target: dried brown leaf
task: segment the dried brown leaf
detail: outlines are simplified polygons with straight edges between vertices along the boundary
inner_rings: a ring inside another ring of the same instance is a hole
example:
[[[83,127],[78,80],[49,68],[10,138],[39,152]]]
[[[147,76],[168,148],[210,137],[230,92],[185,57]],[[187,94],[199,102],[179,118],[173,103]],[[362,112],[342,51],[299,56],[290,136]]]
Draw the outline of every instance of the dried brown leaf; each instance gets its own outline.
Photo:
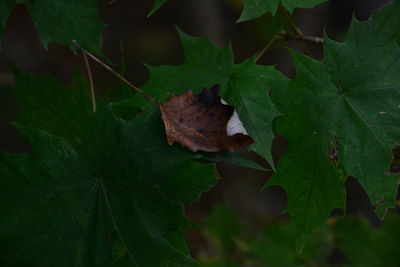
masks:
[[[173,96],[167,101],[160,104],[160,107],[166,131],[168,143],[172,144],[176,142],[181,144],[194,152],[198,151],[213,152],[217,152],[226,149],[232,152],[248,146],[255,141],[250,136],[239,133],[229,136],[227,134],[227,125],[234,111],[234,107],[220,103],[222,98],[218,95],[220,86],[216,85],[208,89],[203,89],[200,95],[193,95],[192,91],[190,90],[178,96]]]

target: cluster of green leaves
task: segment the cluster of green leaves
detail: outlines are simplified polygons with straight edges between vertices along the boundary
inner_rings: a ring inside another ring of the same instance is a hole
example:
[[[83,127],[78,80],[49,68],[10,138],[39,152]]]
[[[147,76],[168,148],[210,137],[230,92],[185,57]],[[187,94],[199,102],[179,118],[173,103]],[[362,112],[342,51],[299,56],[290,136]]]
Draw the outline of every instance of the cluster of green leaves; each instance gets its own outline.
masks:
[[[367,192],[372,203],[378,205],[377,211],[382,217],[387,207],[394,205],[398,175],[388,174],[389,167],[392,160],[392,148],[400,139],[398,124],[400,117],[400,95],[399,91],[400,77],[396,72],[400,65],[398,59],[400,50],[395,39],[396,34],[400,27],[400,0],[394,2],[375,12],[370,20],[361,23],[353,19],[345,42],[338,43],[326,37],[324,47],[324,61],[318,61],[292,51],[296,69],[296,77],[292,80],[274,83],[273,88],[273,100],[277,107],[286,116],[276,121],[275,131],[288,139],[289,149],[280,162],[276,173],[268,184],[281,186],[286,190],[288,198],[287,210],[293,217],[293,223],[300,238],[299,248],[304,240],[316,227],[324,224],[331,211],[336,208],[344,208],[345,198],[343,183],[347,175],[355,177]]]
[[[51,76],[40,77],[24,74],[14,68],[16,84],[15,89],[21,113],[15,124],[18,129],[27,136],[33,147],[33,155],[14,155],[2,151],[0,155],[0,209],[2,215],[0,221],[0,257],[2,264],[14,266],[36,265],[59,266],[107,266],[113,265],[162,266],[189,266],[197,264],[190,257],[182,234],[192,225],[185,218],[182,205],[198,198],[200,193],[206,190],[215,183],[215,168],[209,161],[227,160],[245,166],[264,169],[232,152],[195,154],[179,146],[169,146],[166,140],[159,110],[151,107],[137,115],[136,109],[128,109],[131,113],[128,120],[118,119],[115,114],[126,113],[127,108],[122,105],[115,104],[113,109],[106,99],[95,113],[91,112],[89,89],[86,82],[78,75],[69,86],[63,86]],[[118,95],[130,96],[133,94],[113,92],[106,98],[118,100]],[[200,158],[205,159],[206,163],[196,161]]]
[[[248,132],[256,142],[251,147],[272,165],[271,146],[273,138],[272,127],[272,122],[279,113],[275,108],[268,95],[268,89],[272,80],[285,80],[281,73],[270,67],[255,64],[252,57],[240,64],[234,64],[234,56],[230,46],[222,50],[218,48],[207,39],[203,38],[195,38],[179,32],[185,56],[184,64],[177,66],[149,66],[150,77],[143,89],[159,102],[166,101],[171,95],[179,94],[191,88],[196,95],[204,88],[209,88],[216,84],[221,85],[221,97],[236,109]],[[136,95],[130,99],[123,101],[128,105],[144,108],[152,104],[144,100],[140,95]]]
[[[367,192],[373,204],[378,204],[377,211],[382,217],[387,207],[394,205],[398,175],[388,174],[393,147],[400,139],[398,124],[400,120],[399,95],[400,77],[397,72],[400,66],[398,45],[395,38],[400,27],[400,1],[396,0],[374,13],[370,20],[363,22],[353,19],[346,41],[339,43],[325,37],[325,57],[322,62],[292,51],[296,69],[296,77],[288,80],[272,67],[256,65],[251,58],[235,66],[231,48],[219,49],[205,39],[190,37],[180,32],[185,58],[183,65],[150,67],[150,78],[144,89],[158,100],[163,102],[170,94],[178,94],[190,88],[197,92],[203,87],[220,84],[222,98],[235,107],[245,127],[256,142],[251,148],[266,159],[273,166],[270,150],[273,137],[272,124],[276,117],[284,114],[275,121],[274,131],[288,139],[289,149],[280,162],[275,173],[266,186],[278,185],[286,189],[288,200],[287,212],[293,216],[292,222],[298,237],[298,250],[302,249],[308,236],[317,228],[324,225],[333,209],[344,209],[345,199],[344,181],[348,175],[355,176]],[[134,106],[144,102],[138,96],[130,100]],[[268,95],[268,90],[272,90],[272,102]]]
[[[190,266],[196,264],[189,256],[182,234],[192,225],[184,217],[182,205],[198,198],[200,193],[207,190],[215,181],[213,164],[196,162],[198,158],[216,161],[223,159],[243,165],[259,168],[256,164],[248,162],[229,153],[195,154],[179,146],[169,146],[166,140],[159,110],[150,108],[129,120],[117,119],[110,105],[105,101],[95,113],[91,112],[89,89],[85,81],[77,76],[69,87],[62,86],[51,76],[40,77],[24,74],[15,69],[16,85],[15,89],[21,113],[15,126],[29,138],[34,150],[34,155],[15,155],[4,152],[0,153],[0,210],[2,215],[0,221],[0,261],[11,265],[84,266],[136,265],[141,266]]]
[[[30,76],[15,70],[17,96],[21,112],[15,126],[28,137],[33,147],[34,155],[16,155],[0,152],[0,260],[11,265],[88,266],[132,265],[143,266],[196,266],[183,240],[183,234],[191,225],[184,216],[182,205],[196,199],[216,181],[212,162],[224,159],[239,165],[263,169],[236,154],[228,153],[192,153],[178,145],[169,146],[166,141],[159,110],[140,95],[126,94],[115,103],[110,104],[111,95],[100,104],[97,112],[91,112],[89,90],[85,81],[78,77],[67,87],[60,85],[54,78]],[[266,159],[276,172],[266,186],[279,185],[287,192],[288,206],[286,210],[292,217],[291,224],[283,232],[292,235],[288,238],[280,236],[270,241],[279,244],[278,240],[283,237],[282,251],[294,249],[285,245],[295,239],[300,250],[313,232],[325,224],[333,209],[344,209],[345,195],[343,183],[348,175],[354,176],[365,189],[380,215],[394,203],[398,175],[388,174],[393,145],[400,140],[398,125],[400,118],[400,79],[398,75],[400,52],[396,39],[400,28],[400,0],[393,0],[390,4],[375,12],[370,20],[364,22],[352,21],[346,41],[339,43],[325,37],[324,61],[318,61],[296,52],[291,52],[296,66],[296,78],[288,79],[273,67],[257,65],[252,57],[236,65],[231,47],[219,49],[207,39],[191,37],[179,31],[185,57],[184,63],[177,66],[149,66],[150,76],[143,90],[160,102],[190,89],[196,92],[220,83],[222,98],[234,106],[245,127],[255,142],[250,148]],[[101,30],[95,1],[54,1],[50,4],[39,1],[25,1],[45,43],[54,40],[69,45],[76,38],[82,46],[97,51]],[[266,12],[275,13],[280,2],[245,1],[244,21]],[[274,132],[288,139],[289,148],[276,167],[272,163],[271,148]],[[223,260],[234,245],[229,231],[236,231],[239,226],[225,228],[215,224],[210,231],[222,236]],[[8,13],[18,1],[10,1],[0,3],[0,21],[4,22]],[[311,6],[320,2],[310,0],[295,5],[289,1],[281,1],[282,6],[291,11],[294,7]],[[253,246],[254,257],[271,258]],[[166,1],[157,0],[158,7]]]
[[[206,266],[224,266],[228,267],[243,266],[269,266],[273,267],[286,266],[290,267],[309,266],[362,266],[366,267],[395,266],[399,264],[398,257],[400,250],[396,244],[400,235],[400,216],[391,211],[381,226],[375,228],[364,218],[360,216],[337,218],[332,218],[327,230],[314,232],[308,245],[301,254],[295,252],[296,232],[285,222],[271,222],[265,225],[249,225],[245,223],[240,223],[234,212],[224,205],[218,205],[205,220],[201,229],[205,238],[214,244],[215,250],[205,256],[199,256],[199,261]]]
[[[177,146],[170,146],[166,143],[164,131],[159,111],[153,109],[145,111],[128,121],[116,118],[109,104],[103,102],[97,112],[91,114],[87,86],[80,80],[75,81],[72,87],[66,88],[50,77],[36,77],[16,72],[16,91],[22,113],[16,125],[30,140],[34,151],[34,155],[14,155],[4,152],[0,153],[0,208],[1,212],[0,227],[1,262],[12,265],[85,266],[135,265],[142,266],[190,266],[196,263],[189,257],[182,235],[190,226],[183,213],[182,204],[198,198],[200,192],[207,190],[215,181],[213,165],[192,161],[199,156]],[[152,251],[157,251],[156,257]]]

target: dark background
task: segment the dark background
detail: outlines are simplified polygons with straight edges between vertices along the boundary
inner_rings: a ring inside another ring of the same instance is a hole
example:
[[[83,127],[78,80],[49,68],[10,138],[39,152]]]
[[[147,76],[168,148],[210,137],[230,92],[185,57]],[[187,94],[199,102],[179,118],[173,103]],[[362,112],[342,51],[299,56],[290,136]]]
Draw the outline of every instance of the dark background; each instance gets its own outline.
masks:
[[[260,51],[268,42],[271,37],[267,29],[272,18],[268,15],[250,21],[237,24],[242,7],[241,0],[171,0],[150,18],[145,18],[153,3],[149,1],[119,0],[110,5],[109,1],[101,0],[100,5],[100,13],[105,25],[103,29],[103,44],[104,54],[117,70],[123,59],[127,68],[126,77],[136,85],[141,86],[147,81],[148,73],[142,62],[152,65],[172,65],[181,64],[184,58],[177,33],[176,27],[191,35],[209,37],[217,46],[224,47],[231,41],[234,50],[236,63],[238,63]],[[83,61],[80,55],[75,55],[64,45],[49,42],[47,50],[42,44],[25,6],[19,4],[13,11],[7,22],[0,55],[0,148],[12,152],[30,152],[30,147],[26,139],[11,126],[10,122],[18,116],[18,106],[12,90],[13,78],[9,63],[12,62],[25,72],[40,74],[51,72],[63,83],[68,84],[75,67],[85,73]],[[268,224],[278,219],[286,205],[285,192],[276,186],[260,192],[260,189],[272,174],[234,166],[226,163],[219,163],[218,168],[221,178],[213,189],[202,195],[201,199],[186,208],[187,215],[196,222],[200,223],[216,203],[224,203],[234,211],[240,221],[250,225],[259,223]],[[296,23],[305,35],[322,37],[324,32],[333,39],[342,40],[353,15],[360,20],[368,19],[372,10],[389,1],[383,0],[334,0],[320,4],[311,9],[296,9],[293,16]],[[347,195],[347,214],[363,213],[375,227],[381,223],[374,213],[366,194],[354,178],[349,178],[346,183]],[[293,76],[295,71],[286,47],[302,51],[294,41],[277,41],[258,62],[259,64],[274,65],[286,75]],[[92,64],[93,75],[98,96],[101,97],[105,91],[116,87],[120,83],[112,75],[99,66]],[[207,243],[199,230],[192,230],[187,235],[188,244],[194,256],[207,249]],[[274,140],[273,153],[276,162],[285,151],[286,145],[284,138],[278,137]],[[306,44],[316,58],[322,59],[322,46],[318,44]],[[249,154],[253,159],[267,167],[266,162],[254,154]],[[335,211],[339,215],[345,211]]]

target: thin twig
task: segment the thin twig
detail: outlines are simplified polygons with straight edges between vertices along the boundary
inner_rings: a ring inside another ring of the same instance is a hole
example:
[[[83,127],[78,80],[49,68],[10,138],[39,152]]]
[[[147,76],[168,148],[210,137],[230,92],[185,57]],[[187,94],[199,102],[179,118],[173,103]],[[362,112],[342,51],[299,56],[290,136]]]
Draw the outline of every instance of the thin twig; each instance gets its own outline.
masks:
[[[73,44],[78,48],[85,54],[91,58],[99,64],[108,70],[113,74],[124,82],[132,88],[137,92],[148,99],[149,100],[154,104],[157,106],[159,106],[159,104],[156,100],[146,93],[131,83],[127,80],[121,75],[116,71],[103,62],[95,56],[83,48],[74,40],[73,39]]]
[[[286,18],[289,24],[297,35],[299,36],[303,36],[303,34],[301,30],[297,27],[293,20],[291,16],[284,7],[280,6],[279,5],[280,11],[281,9]],[[295,39],[295,40],[298,44],[308,56],[315,58],[307,46],[305,46],[303,42],[299,42],[301,41]]]
[[[254,59],[254,63],[256,63],[265,53],[277,39],[281,38],[277,35],[273,37],[266,45],[258,54],[256,58]]]
[[[286,40],[297,40],[305,42],[313,43],[318,44],[322,44],[324,43],[324,39],[320,37],[311,36],[307,36],[303,35],[302,36],[296,35],[282,31],[282,32],[277,33]]]
[[[300,30],[294,22],[292,17],[291,16],[284,7],[280,6],[279,7],[280,9],[285,16],[290,25],[297,35],[301,36],[302,35],[303,35],[302,31]]]
[[[89,62],[86,54],[84,53],[82,53],[84,59],[88,74],[89,81],[90,87],[91,96],[93,112],[96,112],[96,103],[94,87],[93,79],[91,70]]]

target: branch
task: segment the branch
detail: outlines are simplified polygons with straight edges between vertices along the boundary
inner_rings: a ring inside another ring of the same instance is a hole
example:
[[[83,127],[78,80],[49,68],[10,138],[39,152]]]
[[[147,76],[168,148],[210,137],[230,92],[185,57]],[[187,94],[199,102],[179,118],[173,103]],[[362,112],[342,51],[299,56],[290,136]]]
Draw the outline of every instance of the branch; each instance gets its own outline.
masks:
[[[146,93],[131,83],[127,80],[121,75],[116,71],[103,62],[95,56],[83,48],[78,44],[76,40],[73,40],[73,44],[85,54],[102,66],[109,71],[128,85],[132,88],[137,92],[148,99],[149,100],[154,104],[157,106],[159,106],[159,104],[156,100]]]
[[[89,62],[86,54],[82,52],[85,63],[87,69],[90,86],[91,97],[92,103],[93,112],[96,112],[96,102],[95,97],[94,84],[91,70]]]
[[[256,63],[265,53],[272,45],[278,38],[279,40],[279,36],[277,35],[273,37],[267,44],[258,54],[254,60],[254,63]]]
[[[285,8],[281,5],[279,5],[279,9],[281,10],[285,17],[287,21],[294,31],[298,36],[303,36],[303,34],[301,30],[296,25],[292,17]],[[313,58],[315,58],[312,53],[309,49],[303,42],[299,42],[299,41],[295,39],[295,41],[297,41],[299,46],[302,48],[305,53],[306,54]]]
[[[324,43],[324,39],[319,37],[311,36],[299,35],[295,35],[290,33],[284,32],[280,32],[277,34],[286,40],[297,40],[305,42],[313,43],[318,44],[322,44]]]

